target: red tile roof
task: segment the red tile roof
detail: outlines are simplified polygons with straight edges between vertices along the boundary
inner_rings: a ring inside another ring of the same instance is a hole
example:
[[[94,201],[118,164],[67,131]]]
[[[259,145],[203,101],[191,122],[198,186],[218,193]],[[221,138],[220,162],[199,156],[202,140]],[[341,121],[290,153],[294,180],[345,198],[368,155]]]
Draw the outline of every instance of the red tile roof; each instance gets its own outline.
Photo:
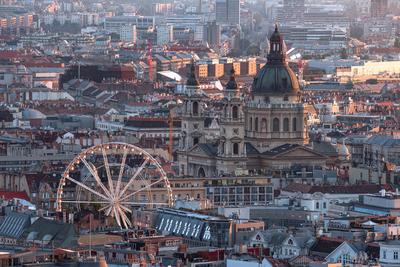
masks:
[[[0,197],[1,199],[10,200],[16,198],[23,199],[29,201],[30,201],[29,197],[25,191],[21,192],[7,191],[0,191]]]
[[[378,193],[382,189],[390,191],[394,191],[393,187],[389,185],[379,185],[371,184],[351,185],[346,186],[338,185],[334,185],[324,186],[310,185],[298,183],[292,183],[286,187],[283,191],[295,192],[308,193],[312,194],[318,192],[322,193],[341,194],[359,194],[374,193]]]

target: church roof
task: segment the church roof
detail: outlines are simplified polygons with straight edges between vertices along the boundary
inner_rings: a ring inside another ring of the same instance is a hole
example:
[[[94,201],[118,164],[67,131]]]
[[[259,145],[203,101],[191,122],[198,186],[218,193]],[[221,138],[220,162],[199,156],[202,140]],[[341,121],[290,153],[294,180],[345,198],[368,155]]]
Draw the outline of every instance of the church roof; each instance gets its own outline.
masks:
[[[300,145],[296,144],[286,144],[279,146],[272,149],[264,152],[263,155],[275,156],[280,154],[291,150],[295,148],[300,147]]]
[[[300,87],[298,80],[294,72],[290,68],[286,60],[286,51],[285,44],[277,26],[276,26],[275,30],[270,39],[270,51],[268,55],[268,62],[259,70],[254,79],[252,87],[253,93],[257,95],[295,95],[299,93]]]
[[[199,86],[200,84],[196,75],[195,71],[195,67],[194,62],[191,66],[189,76],[187,80],[186,85],[191,86]]]
[[[257,155],[261,153],[250,143],[246,142],[245,144],[246,154],[249,155]]]
[[[227,90],[237,90],[238,88],[237,81],[236,83],[235,71],[233,67],[232,66],[231,72],[230,79],[227,84],[226,87]]]
[[[205,143],[205,144],[202,143],[197,145],[209,156],[216,156],[218,151],[218,149],[216,145],[208,144]]]

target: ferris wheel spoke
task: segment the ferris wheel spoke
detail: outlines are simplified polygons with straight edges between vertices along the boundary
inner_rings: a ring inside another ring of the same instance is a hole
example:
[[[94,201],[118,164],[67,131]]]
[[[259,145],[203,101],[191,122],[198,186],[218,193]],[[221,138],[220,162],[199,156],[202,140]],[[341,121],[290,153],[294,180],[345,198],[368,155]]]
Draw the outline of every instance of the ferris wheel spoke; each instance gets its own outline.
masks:
[[[124,225],[126,229],[127,227],[126,219],[128,219],[125,213],[125,212],[119,204],[117,207],[116,205],[116,208],[118,212],[119,218],[120,216],[120,222],[121,220]]]
[[[153,202],[149,203],[139,202],[130,202],[126,201],[128,202],[121,202],[121,204],[128,205],[169,205],[168,203],[164,202],[155,202],[157,203]]]
[[[98,211],[103,211],[109,208],[110,206],[111,205],[106,205],[108,206],[105,206],[99,209]],[[106,204],[111,204],[109,202]]]
[[[66,176],[65,178],[84,188],[94,194],[108,201],[109,201],[109,198],[91,188],[84,184],[74,179],[69,176]]]
[[[164,180],[164,178],[160,178],[160,179],[139,189],[138,190],[127,195],[122,197],[121,195],[120,201],[122,201],[142,191],[152,187],[154,185],[158,183],[159,183]]]
[[[119,214],[119,210],[118,212],[117,209],[114,205],[113,207],[113,214],[117,222],[117,223],[120,227],[122,226],[121,223]]]
[[[96,170],[87,162],[85,158],[81,157],[80,158],[81,160],[92,175],[96,181],[97,183],[102,189],[106,195],[110,198],[112,197],[110,191],[105,187],[100,178]]]
[[[119,196],[119,194],[121,186],[121,181],[123,174],[125,166],[128,151],[127,148],[124,152],[123,157],[121,163],[120,169],[118,177],[117,184],[115,191],[115,196]]]
[[[122,205],[120,205],[120,208],[126,212],[131,213],[132,213],[131,209],[128,208]]]
[[[111,205],[109,206],[108,207],[106,211],[105,210],[105,215],[108,216],[110,216],[111,212],[112,212],[113,206]]]
[[[102,149],[103,159],[104,161],[107,177],[109,188],[110,192],[114,192],[114,188],[112,178],[110,171],[109,163],[108,160],[106,151],[103,147]]]
[[[132,226],[132,224],[128,217],[127,216],[125,212],[121,212],[121,216],[125,227],[127,230],[127,228]]]
[[[129,181],[125,186],[121,192],[120,191],[119,197],[122,197],[123,195],[130,186],[132,185],[136,178],[142,171],[146,165],[150,160],[149,158],[145,158],[145,159],[141,166],[136,170],[135,174],[131,177]]]

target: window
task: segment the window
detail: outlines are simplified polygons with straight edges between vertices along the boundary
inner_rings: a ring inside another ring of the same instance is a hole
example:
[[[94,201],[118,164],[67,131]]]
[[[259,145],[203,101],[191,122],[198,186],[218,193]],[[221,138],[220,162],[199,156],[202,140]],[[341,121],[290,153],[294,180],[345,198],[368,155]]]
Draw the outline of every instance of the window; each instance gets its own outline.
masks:
[[[252,126],[252,117],[250,117],[249,124],[249,129],[251,132],[253,127]]]
[[[323,209],[326,209],[327,207],[327,206],[326,202],[323,202]]]
[[[342,256],[342,263],[346,264],[351,262],[351,258],[349,254],[345,254],[343,255]]]
[[[280,128],[279,130],[280,127],[279,124],[279,120],[278,118],[274,118],[273,121],[273,132],[279,132]]]
[[[258,117],[256,117],[255,120],[255,131],[258,131]]]
[[[238,119],[238,107],[237,106],[233,106],[232,111],[232,115],[233,119]]]
[[[193,140],[193,145],[195,145],[199,143],[199,138],[197,137],[196,136]]]
[[[293,132],[297,131],[297,120],[298,119],[294,118],[292,120],[292,130]]]
[[[193,115],[197,116],[199,112],[198,102],[193,102]]]
[[[289,101],[288,96],[284,96],[283,100],[286,101],[288,101],[288,99]]]
[[[239,153],[239,144],[238,143],[234,143],[233,146],[233,153],[234,155],[238,155]]]
[[[267,132],[267,121],[264,117],[261,122],[261,131],[263,132]]]
[[[200,169],[199,167],[198,173],[198,177],[202,178],[206,176],[205,171],[202,167]]]
[[[383,253],[383,259],[386,259],[386,250],[384,250]]]
[[[283,123],[283,130],[286,132],[290,131],[289,130],[289,118],[284,118]]]
[[[393,259],[398,260],[398,251],[394,251],[393,254]]]
[[[288,240],[288,245],[293,245],[293,240],[291,239]]]
[[[320,207],[319,202],[316,202],[316,209],[319,209]]]

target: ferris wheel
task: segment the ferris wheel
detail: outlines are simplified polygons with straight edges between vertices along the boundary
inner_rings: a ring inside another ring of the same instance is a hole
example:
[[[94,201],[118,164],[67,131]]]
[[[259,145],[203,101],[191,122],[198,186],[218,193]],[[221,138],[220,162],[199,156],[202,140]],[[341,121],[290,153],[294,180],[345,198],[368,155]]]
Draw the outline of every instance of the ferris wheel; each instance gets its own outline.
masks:
[[[166,174],[160,164],[154,157],[144,150],[136,146],[130,144],[113,142],[94,146],[84,150],[73,159],[67,167],[61,178],[57,192],[57,211],[61,212],[65,208],[81,209],[81,205],[91,205],[96,207],[107,216],[114,217],[116,222],[120,228],[128,228],[132,226],[132,223],[128,216],[134,208],[152,208],[160,206],[172,206],[173,198],[171,187]]]

